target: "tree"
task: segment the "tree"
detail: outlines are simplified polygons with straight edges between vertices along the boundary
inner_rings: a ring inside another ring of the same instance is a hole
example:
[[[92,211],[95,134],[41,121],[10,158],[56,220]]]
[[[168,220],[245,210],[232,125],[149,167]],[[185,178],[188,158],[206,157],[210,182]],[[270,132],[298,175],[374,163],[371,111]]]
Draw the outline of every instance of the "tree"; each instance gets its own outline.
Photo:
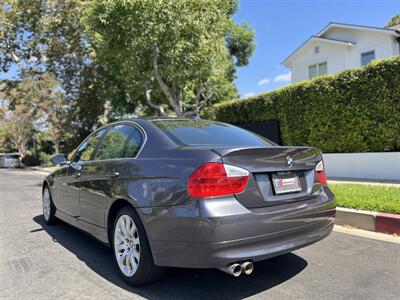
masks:
[[[6,122],[6,129],[9,135],[9,138],[12,143],[13,147],[18,150],[18,152],[22,157],[26,155],[27,149],[27,144],[32,136],[33,130],[31,120],[28,115],[17,113],[13,113],[12,117]]]
[[[77,141],[74,141],[72,147],[96,125],[99,116],[102,112],[104,102],[111,99],[107,93],[111,88],[105,89],[105,85],[116,86],[110,78],[106,79],[102,77],[105,73],[101,71],[96,62],[94,50],[91,46],[81,21],[82,14],[86,3],[79,0],[34,0],[30,1],[22,0],[4,0],[0,7],[0,69],[5,72],[16,66],[18,70],[13,80],[8,80],[6,85],[15,85],[23,78],[36,76],[44,73],[53,74],[63,95],[63,118],[59,118],[60,123],[58,127],[64,126],[67,119]],[[50,118],[55,126],[56,119]]]
[[[4,117],[3,123],[11,141],[22,157],[27,153],[26,147],[33,134],[35,128],[49,129],[53,131],[61,124],[62,117],[55,117],[65,106],[62,101],[63,99],[58,83],[52,74],[46,73],[31,77],[25,77],[13,85],[9,85],[1,91],[0,98],[7,103],[8,109],[8,116]],[[62,137],[61,133],[52,135],[52,141],[57,146]],[[46,126],[43,125],[46,121]]]
[[[393,16],[389,22],[388,22],[386,27],[392,27],[399,26],[400,24],[400,14],[396,14],[398,15]]]
[[[247,25],[241,26],[233,23],[231,18],[237,8],[237,2],[232,0],[162,0],[158,1],[146,0],[121,1],[117,0],[94,0],[88,9],[85,20],[95,46],[97,57],[104,69],[113,70],[116,77],[123,78],[127,98],[134,99],[139,98],[160,115],[165,115],[171,111],[178,116],[190,114],[198,114],[201,108],[212,102],[237,92],[233,84],[235,66],[246,65],[254,49],[253,33]]]
[[[26,73],[31,74],[49,72],[53,74],[69,98],[75,98],[79,92],[78,88],[81,80],[81,73],[90,57],[90,50],[87,45],[83,27],[80,21],[81,13],[83,6],[80,1],[72,0],[48,0],[44,1],[36,0],[31,1],[19,0],[4,0],[0,12],[0,24],[2,29],[0,36],[0,66],[5,73],[14,64],[19,66],[19,77],[24,77]]]
[[[63,97],[55,97],[50,103],[46,110],[46,119],[45,123],[47,128],[45,131],[45,137],[53,143],[55,153],[60,153],[60,146],[62,141],[72,136],[69,133],[70,125],[66,107],[63,103]]]

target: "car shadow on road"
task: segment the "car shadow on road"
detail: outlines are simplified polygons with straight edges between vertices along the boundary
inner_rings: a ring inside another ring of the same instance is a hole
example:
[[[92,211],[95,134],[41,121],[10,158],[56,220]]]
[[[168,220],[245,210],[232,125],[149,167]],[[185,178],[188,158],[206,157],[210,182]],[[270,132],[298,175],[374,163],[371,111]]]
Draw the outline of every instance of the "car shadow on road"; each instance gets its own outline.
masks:
[[[56,225],[51,226],[45,225],[42,214],[32,219],[52,237],[53,241],[59,244],[75,255],[96,273],[119,287],[149,299],[202,299],[206,298],[219,299],[223,298],[230,299],[240,299],[254,295],[272,288],[294,277],[307,266],[307,262],[302,258],[292,253],[273,258],[255,264],[255,272],[249,276],[244,275],[237,278],[215,269],[190,269],[168,268],[167,273],[158,281],[139,287],[133,287],[126,284],[118,275],[115,269],[111,250],[101,243],[77,229],[59,220]],[[30,231],[34,233],[40,229]]]

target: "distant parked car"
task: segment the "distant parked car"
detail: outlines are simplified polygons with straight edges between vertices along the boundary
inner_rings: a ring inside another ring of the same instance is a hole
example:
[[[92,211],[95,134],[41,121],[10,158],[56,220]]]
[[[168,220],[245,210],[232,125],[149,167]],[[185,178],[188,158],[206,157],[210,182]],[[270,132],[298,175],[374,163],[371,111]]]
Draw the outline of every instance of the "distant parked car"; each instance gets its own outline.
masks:
[[[23,165],[20,159],[20,157],[18,153],[1,153],[0,156],[0,167],[3,168],[21,168]]]
[[[52,157],[52,161],[61,167],[45,178],[43,185],[43,212],[45,223],[52,224],[56,217],[87,232],[111,246],[117,269],[122,278],[130,284],[143,284],[160,276],[164,267],[217,268],[237,277],[241,274],[250,274],[254,268],[253,263],[309,245],[324,238],[332,231],[335,214],[335,198],[328,186],[320,150],[312,147],[283,147],[246,130],[228,124],[212,121],[185,119],[136,119],[113,123],[99,129],[86,138],[76,150],[69,162],[62,153]]]

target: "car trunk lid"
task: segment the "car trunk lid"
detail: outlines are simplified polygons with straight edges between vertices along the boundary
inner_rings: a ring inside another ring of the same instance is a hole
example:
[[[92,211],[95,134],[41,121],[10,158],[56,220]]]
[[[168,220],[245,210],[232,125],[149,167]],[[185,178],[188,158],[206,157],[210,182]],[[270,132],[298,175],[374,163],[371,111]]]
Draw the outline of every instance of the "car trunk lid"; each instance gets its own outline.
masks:
[[[317,163],[322,159],[321,152],[319,149],[308,147],[288,147],[278,146],[274,147],[246,148],[232,148],[216,147],[211,150],[221,156],[223,163],[240,167],[250,171],[249,181],[245,191],[235,196],[241,204],[248,208],[252,208],[283,204],[293,201],[300,201],[310,198],[308,197],[321,187],[315,180],[314,170]],[[278,183],[273,184],[274,179],[280,182],[287,180],[281,178],[291,178],[298,183],[298,189],[287,192],[278,190]]]

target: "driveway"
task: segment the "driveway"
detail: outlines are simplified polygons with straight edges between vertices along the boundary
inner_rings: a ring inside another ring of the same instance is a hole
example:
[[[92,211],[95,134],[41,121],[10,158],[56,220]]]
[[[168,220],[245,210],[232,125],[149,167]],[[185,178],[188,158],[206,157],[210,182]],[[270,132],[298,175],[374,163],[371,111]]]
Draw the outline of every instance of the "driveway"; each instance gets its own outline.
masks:
[[[217,270],[169,269],[166,275],[160,281],[141,287],[130,287],[119,278],[114,270],[111,253],[108,248],[81,232],[61,222],[54,226],[47,226],[43,223],[41,208],[41,181],[44,174],[32,171],[12,170],[0,170],[0,299],[52,299],[61,298],[132,299],[137,298],[164,299],[238,299],[249,297],[264,299],[394,299],[399,297],[400,259],[400,244],[374,240],[342,233],[334,232],[325,240],[295,252],[256,264],[254,273],[250,276],[233,277]]]

